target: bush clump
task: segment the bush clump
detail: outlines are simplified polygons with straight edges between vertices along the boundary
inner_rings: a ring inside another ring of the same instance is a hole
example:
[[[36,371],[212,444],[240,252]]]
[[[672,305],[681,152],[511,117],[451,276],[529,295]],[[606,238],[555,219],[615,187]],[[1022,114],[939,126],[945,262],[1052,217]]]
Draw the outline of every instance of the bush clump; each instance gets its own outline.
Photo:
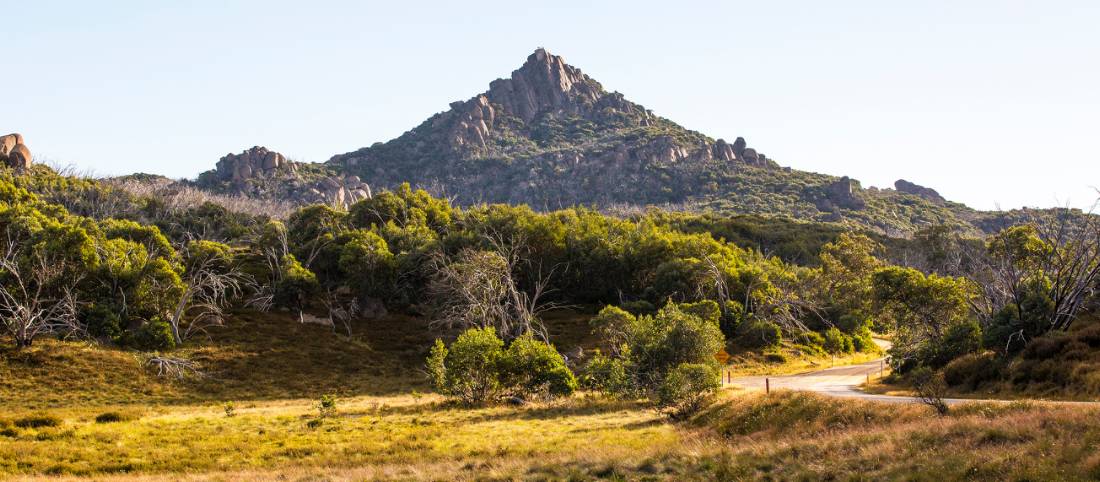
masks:
[[[628,369],[623,359],[610,357],[597,350],[582,368],[580,374],[580,385],[586,389],[615,394],[625,394],[631,392],[631,381]]]
[[[827,352],[833,355],[845,355],[854,352],[854,345],[852,338],[835,327],[831,327],[825,333],[823,347]]]
[[[40,413],[41,414],[34,414],[15,419],[13,423],[14,426],[20,428],[34,428],[57,427],[62,423],[61,419],[52,415]]]
[[[782,333],[780,328],[777,324],[760,320],[755,320],[745,324],[738,339],[738,344],[747,348],[774,348],[779,346],[782,340]]]
[[[988,351],[986,352],[963,355],[953,360],[946,365],[943,370],[944,379],[947,384],[954,387],[963,387],[970,390],[974,390],[984,383],[997,380],[1001,375],[1001,362],[994,352]]]
[[[571,395],[577,389],[577,381],[573,373],[567,367],[563,358],[552,345],[536,340],[530,333],[515,339],[506,350],[503,341],[498,337],[493,327],[465,330],[449,348],[441,340],[437,340],[427,361],[428,371],[437,390],[444,395],[456,398],[467,404],[478,404],[496,401],[505,396],[517,397],[521,399],[532,397],[558,397]]]
[[[682,363],[668,373],[657,391],[657,407],[668,414],[672,419],[681,420],[691,416],[706,406],[720,385],[719,375],[712,365],[699,363]]]

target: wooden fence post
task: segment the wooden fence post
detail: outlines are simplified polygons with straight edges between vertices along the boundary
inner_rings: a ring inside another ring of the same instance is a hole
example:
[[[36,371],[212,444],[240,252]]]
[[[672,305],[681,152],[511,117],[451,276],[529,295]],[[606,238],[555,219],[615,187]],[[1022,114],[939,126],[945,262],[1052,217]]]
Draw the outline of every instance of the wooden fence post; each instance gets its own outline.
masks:
[[[770,394],[770,379],[766,377],[765,379],[766,393],[766,394]]]

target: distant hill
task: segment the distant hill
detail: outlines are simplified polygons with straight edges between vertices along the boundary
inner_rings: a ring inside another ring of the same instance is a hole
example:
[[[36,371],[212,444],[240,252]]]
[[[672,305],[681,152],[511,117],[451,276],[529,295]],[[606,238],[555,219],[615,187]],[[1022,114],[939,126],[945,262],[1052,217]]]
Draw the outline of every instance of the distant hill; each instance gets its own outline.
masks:
[[[216,169],[203,174],[196,183],[208,189],[346,205],[375,191],[408,182],[466,205],[484,202],[523,203],[542,210],[580,204],[607,207],[659,206],[680,210],[769,215],[858,226],[889,234],[905,234],[923,225],[946,224],[974,231],[983,215],[961,204],[944,200],[935,190],[899,179],[895,189],[866,189],[853,179],[787,169],[739,136],[732,141],[712,138],[670,121],[610,90],[558,56],[539,48],[510,77],[490,82],[488,90],[433,116],[398,138],[335,156],[322,165],[293,163],[277,153],[258,147],[222,158]]]

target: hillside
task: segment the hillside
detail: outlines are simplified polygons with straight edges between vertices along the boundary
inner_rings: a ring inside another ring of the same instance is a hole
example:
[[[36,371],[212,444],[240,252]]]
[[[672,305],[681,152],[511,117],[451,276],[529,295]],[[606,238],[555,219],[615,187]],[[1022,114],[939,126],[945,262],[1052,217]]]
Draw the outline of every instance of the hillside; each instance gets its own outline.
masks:
[[[214,192],[347,205],[383,189],[392,189],[405,182],[455,200],[458,204],[497,203],[527,204],[540,211],[579,205],[607,207],[659,206],[679,210],[768,215],[857,226],[892,235],[904,235],[923,225],[951,225],[973,232],[980,214],[961,204],[947,201],[934,190],[900,179],[893,189],[866,188],[852,179],[785,168],[741,137],[729,141],[690,130],[612,91],[556,55],[540,48],[507,78],[491,81],[488,90],[465,101],[458,101],[397,138],[335,156],[323,164],[296,163],[277,152],[259,146],[221,158],[216,169],[203,173],[194,184]]]

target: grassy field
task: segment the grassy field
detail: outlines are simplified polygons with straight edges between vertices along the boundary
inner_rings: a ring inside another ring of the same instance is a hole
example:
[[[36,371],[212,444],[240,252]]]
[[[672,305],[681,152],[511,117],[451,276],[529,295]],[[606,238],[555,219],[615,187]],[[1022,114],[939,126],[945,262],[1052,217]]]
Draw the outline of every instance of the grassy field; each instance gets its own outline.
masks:
[[[744,480],[958,480],[1086,480],[1100,476],[1100,411],[1090,406],[1049,406],[1022,403],[955,407],[947,418],[936,416],[929,407],[839,400],[809,394],[778,391],[770,395],[726,390],[710,408],[688,423],[672,424],[645,403],[581,394],[567,400],[521,406],[461,407],[429,394],[419,369],[431,338],[418,319],[396,317],[358,324],[351,339],[319,326],[297,324],[290,316],[245,314],[177,352],[198,362],[207,376],[183,381],[162,380],[148,373],[135,353],[71,342],[43,341],[30,350],[0,352],[0,478],[54,480],[91,477],[100,480]],[[560,331],[564,351],[591,343],[579,330],[584,318],[563,313],[552,317],[551,331]],[[317,403],[322,394],[336,395],[336,411],[322,417]]]
[[[0,473],[12,476],[110,476],[122,480],[223,480],[504,479],[731,480],[861,480],[1087,480],[1100,476],[1100,411],[1091,407],[1049,406],[1025,403],[958,406],[946,417],[935,416],[928,407],[830,399],[814,394],[779,392],[769,395],[725,392],[721,400],[689,423],[674,425],[637,402],[582,396],[559,403],[518,407],[463,408],[444,403],[432,396],[388,396],[339,399],[337,413],[321,420],[313,400],[265,401],[241,405],[232,417],[216,405],[174,406],[124,413],[122,422],[96,423],[99,408],[72,408],[48,412],[59,420],[57,427],[27,427],[25,415],[5,419],[0,440]]]

